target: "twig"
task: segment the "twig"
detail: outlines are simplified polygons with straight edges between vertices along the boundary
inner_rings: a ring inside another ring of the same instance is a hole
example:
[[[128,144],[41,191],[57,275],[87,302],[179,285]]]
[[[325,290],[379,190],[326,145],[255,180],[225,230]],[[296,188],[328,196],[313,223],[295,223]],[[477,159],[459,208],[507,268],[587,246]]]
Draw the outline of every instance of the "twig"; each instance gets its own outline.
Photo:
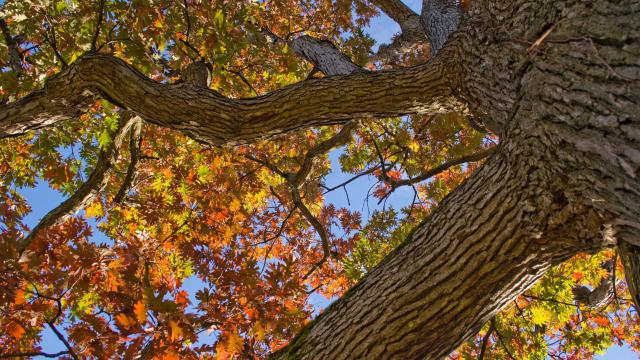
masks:
[[[503,348],[507,354],[512,360],[516,360],[516,359],[511,353],[506,346],[504,342],[500,333],[499,332],[495,322],[495,318],[494,317],[491,321],[491,322],[498,337],[498,339]]]
[[[117,204],[122,202],[130,189],[135,177],[137,167],[141,158],[140,151],[142,140],[141,134],[142,124],[142,119],[138,118],[137,117],[132,129],[131,134],[129,147],[130,151],[130,161],[127,172],[118,192],[112,201]]]
[[[101,24],[103,20],[103,16],[105,3],[105,0],[99,0],[98,15],[98,17],[91,44],[91,51],[94,52],[96,51],[96,47],[97,41],[101,28]]]
[[[495,328],[495,322],[491,320],[489,328],[482,341],[481,349],[480,353],[478,357],[478,360],[483,360],[486,352],[487,347],[490,337],[492,334]]]
[[[51,354],[42,352],[34,352],[16,353],[0,354],[0,358],[12,358],[29,357],[40,356],[48,358],[56,358],[61,356],[70,354],[70,352],[68,351],[59,351],[61,352]]]

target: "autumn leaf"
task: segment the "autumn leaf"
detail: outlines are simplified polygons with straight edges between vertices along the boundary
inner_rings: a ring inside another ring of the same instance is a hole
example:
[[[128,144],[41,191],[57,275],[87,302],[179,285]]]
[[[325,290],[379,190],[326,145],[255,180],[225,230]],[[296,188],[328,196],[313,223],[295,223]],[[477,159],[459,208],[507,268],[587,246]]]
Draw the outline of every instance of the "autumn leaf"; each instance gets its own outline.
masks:
[[[124,329],[128,330],[129,328],[135,324],[135,320],[134,320],[125,314],[123,313],[119,313],[121,314],[116,315],[116,320],[119,325]]]
[[[7,330],[9,335],[16,340],[20,340],[26,332],[24,328],[20,325],[16,323],[10,323],[8,326]]]
[[[182,337],[183,333],[183,331],[178,322],[174,320],[169,320],[169,322],[171,333],[170,339],[173,341],[177,341],[178,340]]]
[[[142,324],[146,321],[147,317],[146,308],[143,302],[142,301],[138,301],[134,306],[134,313],[138,322],[138,323]]]

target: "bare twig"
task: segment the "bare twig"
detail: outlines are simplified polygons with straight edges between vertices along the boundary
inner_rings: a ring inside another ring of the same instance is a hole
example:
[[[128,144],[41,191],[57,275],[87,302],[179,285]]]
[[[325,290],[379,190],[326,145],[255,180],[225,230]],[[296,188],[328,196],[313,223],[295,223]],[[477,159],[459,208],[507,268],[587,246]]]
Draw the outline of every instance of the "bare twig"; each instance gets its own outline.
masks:
[[[42,352],[34,352],[16,353],[0,354],[0,358],[14,358],[29,357],[40,356],[48,358],[57,358],[63,355],[67,355],[71,353],[68,351],[59,351],[61,352],[51,354]]]
[[[91,51],[96,51],[96,46],[98,37],[100,32],[104,14],[105,0],[99,0],[98,13],[98,17],[91,44]]]
[[[495,320],[495,318],[494,317],[491,321],[493,327],[498,337],[498,339],[503,348],[509,357],[510,359],[515,360],[517,359],[511,354],[511,353],[508,349],[502,338],[502,337],[498,330]]]
[[[478,357],[478,360],[483,360],[486,353],[487,346],[490,338],[495,328],[495,322],[491,320],[489,328],[482,341],[481,349],[480,353]]]

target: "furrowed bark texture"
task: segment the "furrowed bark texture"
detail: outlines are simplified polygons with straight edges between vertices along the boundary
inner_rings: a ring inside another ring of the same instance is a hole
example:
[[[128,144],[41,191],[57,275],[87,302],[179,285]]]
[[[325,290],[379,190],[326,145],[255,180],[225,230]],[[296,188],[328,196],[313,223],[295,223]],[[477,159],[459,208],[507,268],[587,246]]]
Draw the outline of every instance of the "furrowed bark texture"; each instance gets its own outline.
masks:
[[[459,0],[423,0],[423,5],[421,17],[422,24],[430,44],[430,53],[431,57],[435,57],[438,52],[444,45],[451,33],[457,30],[462,14]]]
[[[334,44],[328,41],[319,40],[307,35],[302,35],[293,40],[289,41],[291,48],[299,55],[316,66],[318,70],[329,76],[334,75],[346,75],[366,71],[352,62],[346,55],[336,48]]]
[[[401,33],[395,36],[390,44],[381,44],[376,54],[371,57],[372,61],[380,60],[388,62],[396,60],[400,56],[410,51],[417,45],[427,41],[426,34],[421,21],[421,17],[408,7],[400,0],[377,0],[372,2],[400,26]]]
[[[288,347],[274,354],[273,358],[443,358],[474,333],[504,305],[531,285],[548,267],[580,251],[593,251],[617,241],[633,296],[637,304],[640,255],[636,247],[640,230],[640,60],[640,4],[633,1],[544,1],[484,2],[473,2],[469,18],[440,55],[456,50],[465,79],[461,85],[475,113],[485,115],[490,126],[501,133],[504,142],[495,155],[461,187],[455,190],[405,244],[304,330]]]
[[[197,140],[214,144],[233,144],[252,141],[307,126],[342,123],[352,118],[383,117],[415,112],[468,111],[501,136],[502,144],[483,166],[445,200],[429,219],[419,226],[409,240],[308,327],[274,358],[442,358],[479,330],[482,324],[539,278],[547,268],[581,251],[594,251],[617,242],[633,298],[639,301],[640,163],[640,3],[634,0],[475,0],[457,31],[429,64],[390,72],[360,73],[307,81],[257,98],[234,100],[188,84],[163,85],[152,82],[118,59],[105,55],[85,55],[49,82],[42,91],[0,109],[0,135],[17,135],[77,115],[98,95],[133,111],[151,123],[181,131]],[[448,0],[428,0],[425,8]]]
[[[230,145],[254,141],[304,127],[345,123],[353,118],[385,117],[420,112],[430,113],[464,111],[464,105],[456,100],[452,86],[455,75],[445,64],[435,63],[397,71],[374,73],[356,73],[351,75],[309,80],[256,98],[240,99],[228,99],[211,90],[201,88],[185,83],[173,85],[160,84],[147,78],[121,60],[105,54],[87,54],[48,81],[44,89],[0,109],[0,137],[15,136],[80,115],[99,96],[136,113],[148,122],[180,131],[198,141],[219,145]]]

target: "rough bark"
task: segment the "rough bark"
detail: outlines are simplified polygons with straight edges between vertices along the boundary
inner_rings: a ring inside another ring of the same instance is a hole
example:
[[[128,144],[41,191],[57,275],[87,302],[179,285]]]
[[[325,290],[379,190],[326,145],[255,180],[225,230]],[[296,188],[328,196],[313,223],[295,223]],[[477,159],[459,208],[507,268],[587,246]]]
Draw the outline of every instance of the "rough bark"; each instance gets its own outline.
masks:
[[[592,251],[618,240],[629,283],[637,283],[639,259],[632,234],[640,234],[640,184],[637,177],[640,173],[640,63],[640,4],[632,1],[613,2],[599,1],[479,2],[473,2],[471,17],[452,41],[461,55],[466,95],[477,112],[486,114],[505,139],[504,145],[483,167],[445,200],[433,216],[418,228],[407,244],[386,258],[378,268],[310,325],[290,346],[275,354],[273,358],[440,358],[448,354],[507,303],[539,277],[547,267],[581,250]],[[637,289],[631,288],[637,303]]]
[[[273,358],[328,359],[376,358],[439,358],[448,354],[464,339],[478,331],[484,322],[532,284],[552,265],[565,259],[577,251],[591,249],[602,244],[600,233],[601,219],[597,214],[570,201],[574,194],[565,193],[562,184],[552,182],[553,175],[535,165],[548,161],[536,155],[535,143],[513,145],[518,155],[512,154],[509,143],[488,160],[483,168],[445,200],[429,220],[415,232],[409,241],[389,256],[341,299],[331,306],[288,347]]]
[[[22,36],[13,36],[6,22],[3,18],[0,18],[0,30],[2,33],[7,47],[8,53],[9,58],[7,63],[12,70],[18,74],[22,71],[22,59],[19,46],[22,40]]]
[[[390,44],[384,44],[380,46],[376,54],[373,55],[370,60],[375,61],[393,61],[402,55],[412,50],[418,44],[426,42],[427,38],[421,20],[420,16],[413,11],[400,0],[377,0],[372,2],[401,27],[401,33],[394,37]]]
[[[303,35],[289,41],[289,45],[297,54],[313,64],[320,71],[329,76],[334,75],[346,75],[366,71],[352,62],[346,55],[336,48],[334,44],[328,41],[319,40],[307,35]]]
[[[3,107],[0,111],[0,137],[20,135],[79,115],[99,96],[136,113],[148,122],[180,131],[198,141],[220,145],[230,145],[254,141],[303,127],[344,123],[353,118],[387,117],[419,112],[433,113],[457,111],[465,111],[464,105],[456,100],[453,83],[457,74],[442,63],[434,63],[396,71],[373,73],[356,73],[350,75],[308,80],[259,97],[244,99],[228,99],[213,91],[188,84],[165,85],[152,81],[119,59],[105,54],[86,54],[49,81],[44,89]]]
[[[86,55],[48,83],[43,91],[0,109],[0,131],[5,135],[17,135],[76,114],[97,94],[133,111],[153,123],[183,132],[198,140],[218,144],[246,142],[306,126],[342,123],[352,118],[385,117],[420,111],[470,110],[503,138],[501,147],[418,228],[408,241],[331,307],[275,358],[440,358],[452,351],[505,305],[531,285],[549,267],[580,251],[594,251],[617,241],[634,297],[638,302],[638,255],[640,218],[640,4],[633,0],[498,1],[476,0],[460,26],[430,64],[390,72],[353,74],[308,81],[257,98],[234,100],[188,85],[160,85],[147,79],[117,59],[103,55]]]
[[[462,14],[459,0],[423,0],[423,4],[421,17],[421,21],[428,39],[430,47],[430,53],[431,57],[435,57],[438,52],[444,45],[448,39],[450,34],[457,30]]]

